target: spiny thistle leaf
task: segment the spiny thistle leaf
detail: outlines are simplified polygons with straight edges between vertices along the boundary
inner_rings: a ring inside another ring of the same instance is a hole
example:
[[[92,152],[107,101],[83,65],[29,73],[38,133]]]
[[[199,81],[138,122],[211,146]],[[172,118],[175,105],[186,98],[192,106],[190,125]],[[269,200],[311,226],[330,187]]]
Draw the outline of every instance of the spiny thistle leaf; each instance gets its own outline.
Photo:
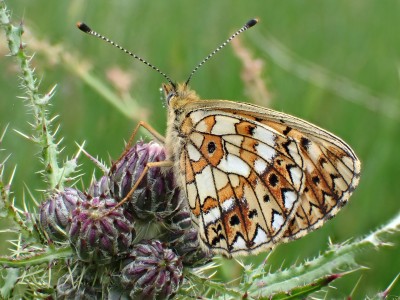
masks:
[[[4,278],[3,286],[1,286],[0,292],[1,296],[3,299],[7,299],[10,295],[12,290],[14,289],[15,285],[19,278],[19,269],[15,268],[7,268],[9,269],[5,269],[6,274]]]
[[[263,276],[260,274],[264,274],[260,266],[254,270],[253,276],[247,276],[252,279],[246,283],[251,284],[248,290],[248,294],[257,298],[270,297],[277,293],[288,292],[302,285],[307,285],[331,275],[338,271],[341,272],[349,272],[361,268],[355,259],[357,254],[362,251],[375,250],[380,247],[389,245],[390,236],[400,231],[400,214],[399,214],[387,224],[381,228],[373,232],[364,238],[348,244],[331,246],[328,250],[316,258],[305,263],[283,270]]]
[[[54,118],[50,117],[48,111],[49,103],[55,92],[55,86],[47,93],[43,95],[39,93],[39,84],[33,69],[30,65],[31,58],[26,52],[22,37],[24,31],[22,23],[17,26],[11,25],[10,14],[5,5],[4,1],[0,1],[0,25],[5,31],[11,56],[15,57],[19,63],[21,71],[21,85],[26,95],[23,99],[26,99],[28,107],[32,114],[34,119],[31,125],[33,132],[29,139],[35,142],[41,149],[41,161],[44,167],[40,173],[44,175],[45,180],[48,185],[48,191],[52,191],[57,188],[62,189],[64,184],[75,171],[77,167],[76,161],[68,161],[61,167],[59,163],[59,153],[58,144],[55,140],[55,134],[52,130]]]

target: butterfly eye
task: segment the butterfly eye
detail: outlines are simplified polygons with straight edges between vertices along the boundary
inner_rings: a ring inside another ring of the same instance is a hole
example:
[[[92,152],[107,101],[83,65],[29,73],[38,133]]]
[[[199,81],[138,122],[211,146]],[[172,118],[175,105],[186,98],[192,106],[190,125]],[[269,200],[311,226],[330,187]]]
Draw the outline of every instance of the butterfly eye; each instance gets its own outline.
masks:
[[[172,91],[167,95],[166,100],[166,102],[169,107],[169,105],[171,100],[175,95],[176,97],[176,92]]]

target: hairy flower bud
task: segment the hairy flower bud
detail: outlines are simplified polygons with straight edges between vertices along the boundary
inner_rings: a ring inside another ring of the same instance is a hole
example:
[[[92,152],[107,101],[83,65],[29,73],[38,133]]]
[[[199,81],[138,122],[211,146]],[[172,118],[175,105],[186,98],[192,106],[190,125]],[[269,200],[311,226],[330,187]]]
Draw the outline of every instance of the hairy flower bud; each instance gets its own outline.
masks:
[[[113,258],[120,257],[127,253],[135,236],[134,222],[132,216],[121,207],[116,208],[117,202],[113,199],[100,199],[96,197],[81,203],[76,207],[72,214],[72,220],[69,235],[70,241],[75,249],[78,256],[82,261],[93,262],[97,264],[102,264],[110,262]]]
[[[40,207],[39,218],[40,224],[42,228],[47,234],[49,238],[55,241],[62,241],[67,239],[67,234],[71,220],[71,214],[78,202],[83,202],[86,198],[82,192],[73,188],[65,188],[64,191],[58,192],[42,203]]]
[[[182,201],[184,201],[184,197],[179,188],[176,186],[174,176],[171,169],[153,167],[148,169],[144,177],[132,195],[129,200],[128,207],[137,218],[147,221],[149,217],[151,218],[164,219],[176,211]],[[113,166],[110,171],[110,191],[112,196],[119,201],[125,198],[142,174],[148,162],[155,162],[164,161],[166,158],[165,148],[155,142],[145,143],[140,141],[134,146],[118,161]]]
[[[110,193],[109,182],[109,177],[107,176],[103,176],[98,180],[93,179],[91,184],[87,191],[87,194],[93,197],[105,198],[109,197]]]
[[[101,285],[95,284],[93,276],[89,276],[92,275],[87,273],[81,274],[82,270],[83,269],[79,268],[72,273],[68,272],[66,273],[58,279],[56,287],[56,299],[66,300],[73,299],[81,299],[85,300],[98,299],[102,299],[102,289]]]
[[[123,263],[121,282],[124,286],[131,288],[130,297],[133,299],[168,299],[174,295],[178,289],[183,278],[183,268],[182,263],[178,256],[173,251],[157,240],[150,241],[142,241],[142,243],[135,245],[129,256]]]
[[[211,260],[212,256],[211,252],[206,251],[201,248],[198,236],[198,232],[196,228],[192,228],[180,232],[180,236],[173,241],[169,243],[169,246],[173,248],[177,254],[181,257],[184,265],[195,266],[203,265],[207,263]]]

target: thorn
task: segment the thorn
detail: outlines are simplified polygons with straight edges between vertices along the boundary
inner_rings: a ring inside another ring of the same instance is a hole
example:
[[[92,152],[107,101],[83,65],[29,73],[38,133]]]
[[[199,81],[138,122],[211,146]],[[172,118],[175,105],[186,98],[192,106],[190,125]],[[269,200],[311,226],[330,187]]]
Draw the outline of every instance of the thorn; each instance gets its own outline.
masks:
[[[56,87],[57,89],[57,84],[55,84],[47,94],[49,98],[53,97],[53,96],[55,92]]]
[[[348,299],[352,299],[356,290],[358,287],[363,277],[363,275],[361,275],[356,283],[349,296],[348,295]]]
[[[3,132],[0,137],[0,144],[1,144],[8,128],[9,126],[9,122],[4,129]]]
[[[35,139],[34,138],[27,135],[15,129],[13,129],[14,131],[15,132],[19,134],[23,137],[33,142],[35,142]]]
[[[397,282],[400,277],[400,273],[397,274],[397,275],[386,289],[386,290],[380,293],[379,292],[377,296],[383,298],[381,299],[386,299],[390,292],[393,288],[394,286]]]
[[[11,186],[13,180],[16,173],[16,170],[17,166],[14,166],[13,170],[9,179],[8,186]]]
[[[109,168],[102,163],[97,159],[91,155],[85,150],[84,150],[82,146],[76,143],[76,144],[82,152],[83,153],[99,168],[106,174],[109,172]]]
[[[74,158],[77,159],[78,159],[82,152],[83,152],[82,150],[84,147],[86,143],[86,141],[83,141],[81,145],[78,145],[79,150],[77,152]]]

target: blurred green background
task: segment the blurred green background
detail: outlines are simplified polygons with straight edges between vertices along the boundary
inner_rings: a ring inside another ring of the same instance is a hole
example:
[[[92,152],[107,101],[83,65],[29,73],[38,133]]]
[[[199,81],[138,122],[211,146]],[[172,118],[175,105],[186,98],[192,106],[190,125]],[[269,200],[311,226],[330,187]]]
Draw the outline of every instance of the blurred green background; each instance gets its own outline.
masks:
[[[345,208],[321,229],[295,242],[279,246],[269,259],[273,270],[316,255],[327,248],[328,238],[337,243],[361,236],[386,222],[400,210],[400,96],[399,73],[400,43],[400,1],[390,0],[260,1],[167,1],[123,0],[118,1],[94,0],[53,1],[35,0],[7,1],[15,22],[23,21],[27,27],[26,41],[30,51],[36,53],[33,62],[44,94],[55,84],[59,84],[52,108],[61,126],[58,137],[63,137],[64,155],[71,157],[77,150],[76,142],[86,141],[86,151],[108,162],[110,158],[117,159],[139,118],[146,120],[162,133],[165,129],[166,112],[160,97],[159,89],[163,79],[159,74],[104,43],[80,32],[75,26],[76,21],[85,21],[95,29],[151,62],[177,81],[185,80],[193,67],[213,49],[250,18],[259,17],[261,23],[240,37],[243,46],[264,63],[262,78],[273,99],[268,103],[257,103],[303,118],[335,133],[351,145],[362,161],[362,173],[360,185]],[[16,97],[23,94],[19,86],[17,69],[14,60],[8,57],[3,37],[0,49],[0,128],[11,125],[1,147],[5,149],[1,155],[12,153],[6,173],[10,175],[13,165],[18,165],[12,188],[19,204],[27,185],[40,201],[42,196],[38,190],[46,187],[36,173],[41,167],[37,157],[38,148],[13,131],[31,132],[27,122],[32,120],[23,101]],[[361,276],[361,282],[353,295],[356,300],[385,289],[400,271],[400,237],[395,246],[375,252],[363,254],[359,261],[370,269],[351,274],[334,282],[335,289],[329,289],[327,298],[348,296]],[[191,85],[203,99],[213,98],[235,100],[249,99],[241,75],[243,65],[229,45],[194,75]],[[93,77],[104,82],[106,86],[128,104],[124,114],[107,101],[97,88],[90,85],[78,72],[87,65]],[[241,275],[238,263],[223,263],[219,276],[225,280]],[[81,157],[85,185],[89,182],[94,166],[87,158]],[[257,264],[265,258],[265,253],[255,257],[249,257],[245,261]],[[392,293],[400,296],[400,283]],[[122,87],[116,89],[113,80],[121,83]]]

